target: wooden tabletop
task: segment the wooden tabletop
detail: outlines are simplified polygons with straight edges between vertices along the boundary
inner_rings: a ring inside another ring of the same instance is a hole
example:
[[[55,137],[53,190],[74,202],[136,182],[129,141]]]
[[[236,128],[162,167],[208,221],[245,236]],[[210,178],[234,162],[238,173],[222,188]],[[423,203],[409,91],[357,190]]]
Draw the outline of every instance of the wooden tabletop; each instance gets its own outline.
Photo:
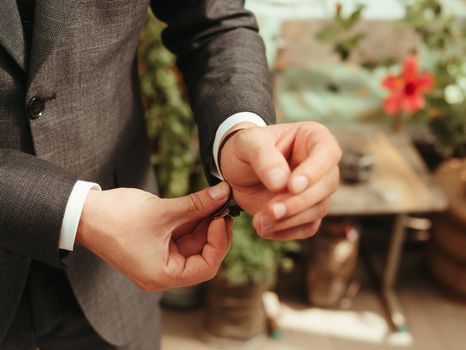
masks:
[[[330,211],[330,215],[338,216],[345,215],[371,215],[394,214],[428,212],[444,210],[447,206],[446,196],[432,180],[422,160],[407,136],[401,132],[393,132],[379,128],[354,126],[341,126],[333,130],[344,152],[351,148],[357,147],[365,152],[374,156],[376,161],[368,182],[357,184],[342,184],[333,197]]]

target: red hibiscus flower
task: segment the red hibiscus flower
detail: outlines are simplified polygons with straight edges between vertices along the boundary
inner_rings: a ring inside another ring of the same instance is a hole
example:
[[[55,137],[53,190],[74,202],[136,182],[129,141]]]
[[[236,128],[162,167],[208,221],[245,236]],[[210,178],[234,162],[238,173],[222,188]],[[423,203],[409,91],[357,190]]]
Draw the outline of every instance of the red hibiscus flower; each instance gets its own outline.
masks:
[[[432,75],[418,72],[418,66],[417,57],[414,55],[409,55],[406,59],[404,64],[403,71],[400,75],[396,76],[392,75],[388,75],[382,82],[382,86],[390,91],[390,95],[385,98],[384,103],[384,109],[386,113],[391,115],[400,113],[402,111],[412,113],[416,112],[424,107],[424,94],[432,90],[434,83],[434,79]]]

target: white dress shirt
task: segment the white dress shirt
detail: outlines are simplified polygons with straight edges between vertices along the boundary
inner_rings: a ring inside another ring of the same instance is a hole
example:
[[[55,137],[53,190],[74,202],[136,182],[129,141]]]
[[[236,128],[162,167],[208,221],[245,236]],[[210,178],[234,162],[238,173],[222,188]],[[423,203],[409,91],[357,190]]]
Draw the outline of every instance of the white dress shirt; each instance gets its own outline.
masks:
[[[72,251],[73,249],[78,226],[86,197],[91,189],[98,190],[102,188],[96,183],[78,180],[73,188],[67,203],[60,232],[59,241],[59,248],[65,250]],[[226,132],[239,123],[249,122],[261,126],[266,126],[265,121],[255,113],[247,112],[241,112],[233,115],[226,119],[219,127],[216,133],[213,145],[213,155],[216,168],[211,170],[213,175],[223,180],[219,169],[218,158],[219,148]]]

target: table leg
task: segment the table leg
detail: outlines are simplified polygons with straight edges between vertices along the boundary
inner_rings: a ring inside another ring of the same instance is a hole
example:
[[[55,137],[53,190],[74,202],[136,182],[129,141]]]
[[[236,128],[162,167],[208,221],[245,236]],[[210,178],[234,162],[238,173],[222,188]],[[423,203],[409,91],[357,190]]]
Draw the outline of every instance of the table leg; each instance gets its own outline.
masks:
[[[400,260],[405,239],[405,226],[407,215],[401,214],[396,216],[388,253],[382,278],[382,297],[388,312],[389,318],[396,332],[406,332],[408,329],[404,315],[402,311],[396,294],[394,288],[399,267]]]

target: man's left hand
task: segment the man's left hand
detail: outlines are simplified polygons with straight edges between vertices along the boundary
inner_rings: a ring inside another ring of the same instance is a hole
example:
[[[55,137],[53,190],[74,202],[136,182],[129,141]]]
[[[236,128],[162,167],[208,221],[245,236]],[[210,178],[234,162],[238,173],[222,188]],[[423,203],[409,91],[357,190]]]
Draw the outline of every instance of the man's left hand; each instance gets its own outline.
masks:
[[[341,157],[341,151],[336,140],[326,127],[316,122],[301,122],[260,127],[246,123],[235,126],[230,132],[242,128],[227,140],[221,149],[220,166],[223,177],[231,185],[236,203],[254,216],[253,224],[258,234],[265,238],[277,240],[302,239],[313,235],[317,230],[323,217],[327,214],[331,195],[336,191],[339,183],[338,163]]]

